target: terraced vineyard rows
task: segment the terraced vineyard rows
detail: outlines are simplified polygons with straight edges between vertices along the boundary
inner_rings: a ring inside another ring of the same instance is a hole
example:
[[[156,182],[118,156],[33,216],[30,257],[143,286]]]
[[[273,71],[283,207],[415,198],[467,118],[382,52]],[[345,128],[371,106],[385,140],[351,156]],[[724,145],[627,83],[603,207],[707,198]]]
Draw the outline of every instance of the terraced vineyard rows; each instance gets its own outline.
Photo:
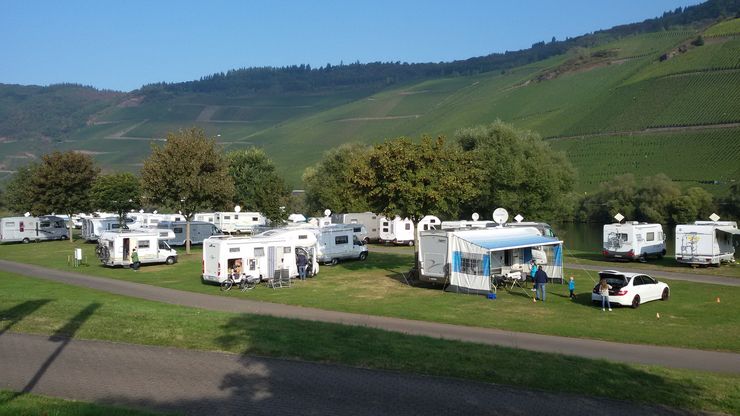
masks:
[[[739,17],[734,19],[728,20],[715,25],[711,27],[705,32],[704,36],[708,37],[727,36],[731,35],[740,34],[740,21]]]

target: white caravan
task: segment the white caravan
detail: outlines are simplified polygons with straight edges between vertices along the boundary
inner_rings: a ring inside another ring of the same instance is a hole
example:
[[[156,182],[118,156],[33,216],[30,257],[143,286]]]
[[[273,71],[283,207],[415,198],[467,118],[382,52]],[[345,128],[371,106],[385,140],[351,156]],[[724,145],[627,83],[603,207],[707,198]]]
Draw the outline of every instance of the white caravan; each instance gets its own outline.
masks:
[[[732,238],[740,234],[736,221],[697,221],[693,224],[687,224],[677,225],[675,231],[675,240],[676,260],[681,263],[704,265],[718,265],[722,262],[734,262],[735,246]]]
[[[295,247],[296,259],[298,254],[303,253],[307,258],[307,263],[309,266],[307,269],[307,275],[310,277],[315,275],[319,272],[318,249],[318,241],[317,239],[318,231],[315,227],[302,224],[296,224],[291,226],[266,231],[255,236],[255,238],[260,237],[268,237],[274,239],[283,239],[289,242]]]
[[[19,242],[28,243],[32,241],[55,240],[68,239],[69,234],[63,219],[55,216],[32,217],[8,217],[0,219],[0,242]]]
[[[205,240],[203,245],[202,274],[202,281],[219,283],[223,282],[234,269],[237,273],[264,279],[271,279],[275,277],[277,272],[284,271],[291,277],[299,276],[296,261],[296,249],[292,241],[279,237],[274,238],[269,236],[253,237],[224,235],[211,237]]]
[[[130,229],[139,229],[160,228],[159,224],[164,221],[185,221],[185,216],[178,214],[170,214],[148,213],[131,213],[126,216],[134,221],[128,222],[127,220],[127,224]]]
[[[542,235],[551,237],[555,237],[555,233],[553,232],[552,228],[549,224],[542,222],[515,222],[511,223],[507,223],[503,225],[506,227],[533,227],[539,230]],[[488,226],[494,226],[493,224]]]
[[[417,225],[416,230],[417,235],[417,239],[420,238],[418,234],[422,231],[434,230],[435,229],[440,229],[442,221],[438,217],[431,215],[427,215],[422,218]]]
[[[642,223],[635,221],[630,222],[607,224],[603,225],[603,242],[602,253],[604,257],[644,261],[650,256],[661,258],[666,254],[665,239],[661,224],[654,224]]]
[[[190,239],[191,245],[195,245],[202,244],[205,239],[215,235],[219,235],[224,234],[215,225],[209,222],[197,221],[190,222]],[[169,231],[173,234],[167,240],[170,245],[181,246],[186,244],[186,228],[187,222],[183,221],[160,221],[156,231]]]
[[[169,246],[156,230],[150,231],[108,231],[104,232],[100,235],[96,249],[96,254],[102,263],[107,266],[131,266],[131,256],[136,247],[140,263],[145,264],[161,263],[172,264],[177,263],[177,252]]]
[[[232,212],[217,212],[213,213],[213,221],[206,221],[211,222],[224,232],[231,233],[251,233],[261,226],[265,226],[267,221],[265,216],[258,212]]]
[[[402,219],[398,216],[391,220],[383,216],[382,215],[379,219],[380,232],[379,230],[379,242],[384,243],[390,243],[400,245],[414,245],[415,228],[413,222],[407,218]]]
[[[360,224],[365,226],[367,234],[364,238],[360,239],[366,243],[372,241],[377,241],[380,239],[379,230],[379,223],[378,216],[371,212],[365,212],[361,213],[332,214],[332,222],[338,224]]]
[[[355,234],[353,225],[335,224],[321,227],[315,229],[317,241],[317,260],[324,263],[337,264],[339,260],[352,259],[366,260],[368,254],[368,249],[362,241]]]
[[[496,228],[478,228],[447,230],[432,230],[420,232],[417,264],[413,276],[419,280],[447,285],[447,290],[472,293],[486,293],[492,290],[493,285],[499,280],[523,280],[529,271],[530,261],[534,259],[547,273],[550,279],[563,280],[562,242],[558,238],[542,236],[536,228],[530,227],[513,228],[498,227]]]
[[[122,229],[128,229],[128,226],[124,223],[122,228],[117,217],[107,217],[103,218],[93,218],[83,219],[82,223],[81,236],[88,241],[97,241],[103,232],[108,231],[119,231]]]
[[[498,224],[492,221],[480,220],[461,220],[459,221],[442,221],[440,225],[439,229],[449,230],[462,229],[471,229],[484,228],[489,227],[498,226]]]

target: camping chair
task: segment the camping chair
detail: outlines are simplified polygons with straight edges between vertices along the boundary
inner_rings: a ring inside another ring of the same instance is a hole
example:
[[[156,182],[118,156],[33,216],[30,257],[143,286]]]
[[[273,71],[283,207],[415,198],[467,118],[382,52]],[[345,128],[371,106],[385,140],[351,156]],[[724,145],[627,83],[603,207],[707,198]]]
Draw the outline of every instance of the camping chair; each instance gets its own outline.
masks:
[[[290,270],[288,269],[278,269],[280,270],[276,270],[276,274],[279,276],[280,284],[281,287],[291,287],[292,283],[292,279],[290,275]]]
[[[272,277],[267,278],[266,282],[268,287],[272,288],[273,289],[278,288],[282,288],[282,279],[281,281],[279,270],[275,270],[275,271]]]

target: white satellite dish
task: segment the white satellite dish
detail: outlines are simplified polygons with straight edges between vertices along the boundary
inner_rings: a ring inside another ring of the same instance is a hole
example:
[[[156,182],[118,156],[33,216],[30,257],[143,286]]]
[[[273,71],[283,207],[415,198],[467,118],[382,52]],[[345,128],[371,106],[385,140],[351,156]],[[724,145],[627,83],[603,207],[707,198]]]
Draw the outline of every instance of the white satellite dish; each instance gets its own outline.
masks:
[[[234,208],[234,210],[237,214],[238,213],[241,211],[241,207],[238,205],[237,204]]]
[[[514,218],[517,223],[519,223],[525,218],[519,214],[517,214]]]
[[[625,218],[621,213],[617,213],[614,217],[617,221],[621,223],[621,221]]]
[[[473,213],[472,216],[472,220],[474,221],[478,221],[479,217],[479,214],[477,213]]]
[[[154,210],[152,213],[156,215],[158,212],[157,210]]]
[[[145,212],[143,211],[145,210],[141,209],[140,208],[139,213],[143,214]]]
[[[502,225],[508,220],[508,213],[506,209],[502,208],[498,208],[494,210],[493,215],[493,219],[497,224]]]
[[[324,215],[327,217],[331,215],[331,210],[327,209],[324,211]]]
[[[717,222],[720,218],[716,213],[714,213],[709,216],[709,217],[711,221]]]
[[[26,212],[24,215],[25,217],[29,217],[31,215],[30,212]]]

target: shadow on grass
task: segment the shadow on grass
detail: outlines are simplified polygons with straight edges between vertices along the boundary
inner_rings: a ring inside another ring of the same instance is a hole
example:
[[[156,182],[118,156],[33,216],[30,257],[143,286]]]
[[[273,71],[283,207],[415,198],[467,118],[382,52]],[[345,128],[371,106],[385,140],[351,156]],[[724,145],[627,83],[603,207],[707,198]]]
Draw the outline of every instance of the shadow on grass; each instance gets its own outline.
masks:
[[[0,322],[6,321],[0,328],[0,336],[7,331],[27,316],[33,313],[40,308],[51,301],[50,299],[40,299],[38,300],[26,301],[3,311],[0,311]]]

